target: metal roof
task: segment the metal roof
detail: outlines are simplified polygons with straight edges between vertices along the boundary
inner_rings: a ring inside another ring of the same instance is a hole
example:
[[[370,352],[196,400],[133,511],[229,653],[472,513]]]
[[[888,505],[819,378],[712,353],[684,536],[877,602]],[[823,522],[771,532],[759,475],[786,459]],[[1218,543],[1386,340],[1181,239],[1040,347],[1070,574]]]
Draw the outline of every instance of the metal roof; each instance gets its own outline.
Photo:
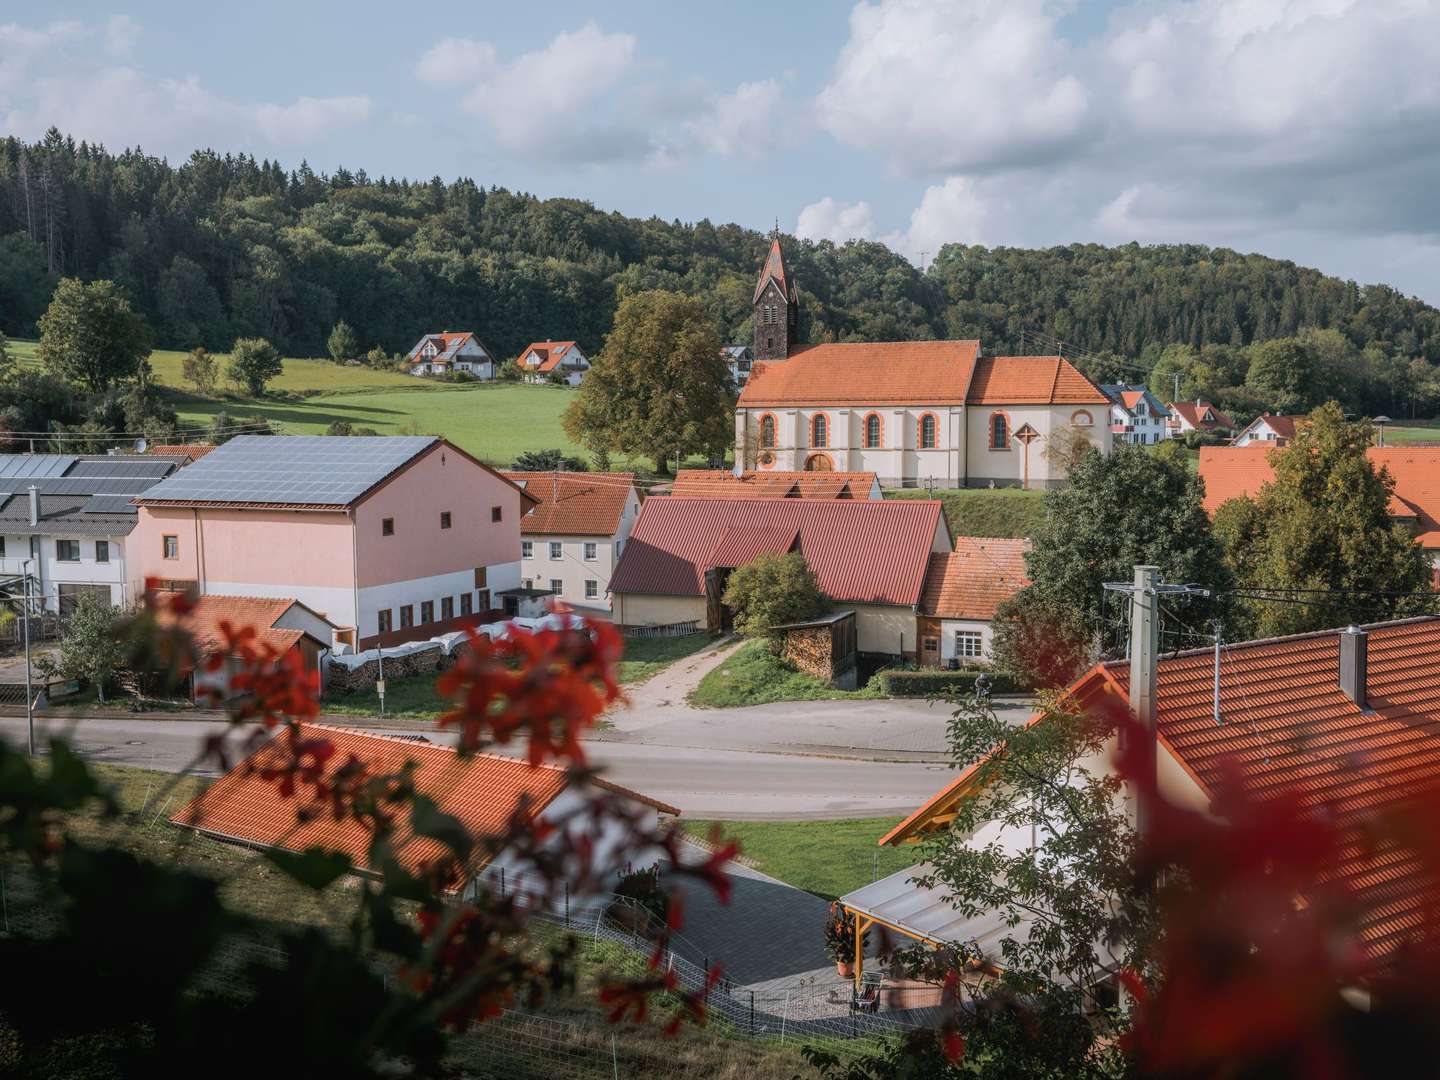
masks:
[[[440,440],[433,436],[238,436],[145,492],[144,503],[286,504],[316,506],[348,506]]]
[[[1028,939],[1030,927],[1028,919],[1012,928],[1003,913],[991,909],[973,917],[964,916],[951,902],[949,891],[943,885],[925,889],[911,879],[934,874],[934,867],[926,862],[898,871],[840,897],[840,903],[847,909],[878,920],[915,938],[937,944],[971,944],[993,962],[999,960],[1001,942],[1008,937],[1022,942]]]
[[[697,499],[672,496],[647,499],[610,583],[612,593],[703,596],[705,572],[715,565],[711,560],[733,530],[790,530],[798,533],[798,543],[822,590],[836,601],[913,606],[918,602],[936,532],[942,527],[941,502],[925,500]]]

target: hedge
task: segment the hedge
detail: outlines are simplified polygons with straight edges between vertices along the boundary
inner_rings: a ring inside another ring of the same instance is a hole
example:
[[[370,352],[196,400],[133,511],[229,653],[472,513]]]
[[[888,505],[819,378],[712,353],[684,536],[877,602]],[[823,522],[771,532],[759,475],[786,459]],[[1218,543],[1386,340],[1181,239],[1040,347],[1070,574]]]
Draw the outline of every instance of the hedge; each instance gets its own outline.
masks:
[[[884,694],[891,697],[940,697],[949,694],[970,694],[981,671],[974,670],[954,671],[939,669],[890,670],[877,673]],[[990,673],[991,694],[1017,693],[1025,690],[1015,680],[1003,675]]]

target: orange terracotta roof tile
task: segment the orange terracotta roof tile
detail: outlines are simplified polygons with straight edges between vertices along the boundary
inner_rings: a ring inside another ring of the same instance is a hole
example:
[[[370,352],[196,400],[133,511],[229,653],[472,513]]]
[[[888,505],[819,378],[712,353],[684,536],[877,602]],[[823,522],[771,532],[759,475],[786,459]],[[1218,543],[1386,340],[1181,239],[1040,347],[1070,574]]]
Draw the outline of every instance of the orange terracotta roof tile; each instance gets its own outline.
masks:
[[[1207,401],[1191,402],[1170,402],[1166,408],[1183,417],[1193,428],[1200,430],[1212,430],[1216,428],[1234,429],[1234,422],[1230,416],[1222,412]],[[1208,409],[1212,419],[1206,420],[1203,416]]]
[[[500,475],[520,486],[529,495],[538,501],[538,505],[521,519],[521,535],[580,535],[613,536],[619,529],[629,493],[634,489],[634,472],[611,473],[534,472],[505,471]]]
[[[1440,546],[1440,447],[1370,447],[1366,453],[1373,467],[1385,469],[1396,483],[1389,509],[1394,516],[1415,518],[1422,545],[1431,548]],[[1274,479],[1274,469],[1269,456],[1278,450],[1274,446],[1257,444],[1243,447],[1204,447],[1200,449],[1199,474],[1205,485],[1204,508],[1212,514],[1225,502],[1242,495],[1255,496],[1263,485]]]
[[[169,457],[183,457],[193,461],[205,456],[217,448],[214,444],[201,443],[155,445],[147,448],[146,453],[150,455]]]
[[[290,598],[265,598],[207,594],[196,598],[193,610],[179,620],[181,625],[193,638],[203,654],[216,651],[226,639],[220,627],[227,622],[235,630],[254,627],[259,644],[272,646],[281,654],[285,653],[305,635],[298,629],[278,628],[274,625],[297,601]],[[173,624],[174,616],[162,611],[156,618],[163,625]]]
[[[323,767],[326,775],[338,769],[353,755],[379,773],[397,772],[407,761],[415,764],[414,780],[417,791],[434,799],[442,811],[458,817],[472,835],[498,835],[525,798],[532,818],[553,801],[569,783],[564,770],[553,766],[532,767],[525,761],[485,753],[462,759],[451,747],[320,725],[305,725],[302,736],[329,739],[338,750]],[[253,753],[172,817],[170,821],[227,839],[299,852],[316,845],[349,854],[357,867],[365,868],[371,832],[354,819],[335,820],[327,808],[302,825],[297,822],[297,809],[313,806],[303,793],[289,799],[281,798],[273,781],[264,780],[257,770],[284,762],[286,754],[273,740]],[[446,853],[438,842],[409,833],[407,819],[400,824],[394,842],[398,861],[411,872]]]
[[[766,471],[745,471],[738,479],[731,470],[680,469],[670,489],[674,496],[716,498],[783,498],[788,497],[869,499],[877,484],[876,474],[872,472],[818,472],[776,470]]]
[[[1156,709],[1160,744],[1208,796],[1214,794],[1224,762],[1234,764],[1252,797],[1263,799],[1286,793],[1301,799],[1302,807],[1347,827],[1440,781],[1440,617],[1430,616],[1368,626],[1367,704],[1363,710],[1340,689],[1338,679],[1339,632],[1333,630],[1226,646],[1220,662],[1220,725],[1213,718],[1214,655],[1208,648],[1163,657],[1158,662]],[[1371,954],[1382,959],[1423,927],[1422,903],[1437,887],[1410,852],[1365,844],[1357,830],[1354,843],[1329,873],[1352,887],[1362,907],[1361,937]],[[973,789],[983,762],[976,762],[887,834],[880,843],[914,842],[943,828],[948,812]],[[1128,694],[1129,662],[1099,664],[1068,688],[1083,707],[1108,694],[1125,704]],[[1026,725],[1038,723],[1044,714],[1035,713]]]
[[[1003,357],[983,357],[977,362],[967,404],[984,406],[1036,404],[1109,404],[1109,400],[1101,390],[1067,361],[1058,356],[1007,356]]]
[[[793,405],[874,406],[897,404],[964,405],[979,351],[978,340],[825,344],[798,348],[785,361],[755,362],[749,380],[741,391],[738,404],[744,408],[784,407]]]
[[[920,613],[936,618],[990,621],[999,605],[1028,583],[1024,554],[1030,547],[1030,541],[1023,539],[1001,539],[960,536],[954,538],[954,552],[931,554],[920,604]]]
[[[562,363],[569,351],[575,347],[577,343],[573,341],[547,341],[533,342],[519,353],[521,364],[531,352],[535,352],[542,358],[540,364],[527,370],[542,372],[552,371]]]

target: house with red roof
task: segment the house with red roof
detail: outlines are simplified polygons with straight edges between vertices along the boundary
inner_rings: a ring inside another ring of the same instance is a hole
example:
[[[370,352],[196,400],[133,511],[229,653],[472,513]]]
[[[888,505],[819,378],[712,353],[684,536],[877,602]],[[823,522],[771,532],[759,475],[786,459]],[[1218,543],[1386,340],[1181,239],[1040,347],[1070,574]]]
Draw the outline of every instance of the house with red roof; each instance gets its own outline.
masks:
[[[556,601],[586,614],[610,614],[610,581],[641,509],[639,496],[632,472],[595,473],[506,471],[501,474],[537,501],[535,506],[520,520],[522,588],[548,591]]]
[[[1297,424],[1305,422],[1305,415],[1290,415],[1272,414],[1267,412],[1257,417],[1237,433],[1230,443],[1236,447],[1246,447],[1257,444],[1261,444],[1271,447],[1285,446],[1294,437]]]
[[[436,376],[462,372],[482,380],[490,380],[496,377],[495,358],[472,331],[457,332],[448,330],[423,336],[407,355],[411,374]]]
[[[879,656],[916,658],[917,620],[932,552],[949,552],[953,546],[940,501],[930,500],[777,499],[691,498],[673,496],[647,498],[611,582],[615,621],[625,626],[690,626],[697,630],[728,630],[731,616],[721,601],[730,573],[763,554],[801,553],[837,609],[855,611],[858,651]]]
[[[577,813],[585,799],[566,770],[552,764],[531,766],[526,760],[485,753],[461,757],[452,746],[429,743],[425,738],[392,736],[309,723],[300,730],[301,739],[324,738],[338,751],[318,766],[323,780],[350,761],[360,761],[371,775],[396,773],[409,763],[416,792],[434,800],[441,812],[454,816],[475,839],[504,833],[514,814],[522,811],[548,834],[541,851],[561,851],[568,833],[590,828],[590,821]],[[282,766],[289,752],[273,737],[171,817],[173,823],[230,843],[300,852],[316,846],[348,854],[359,875],[379,873],[369,864],[371,832],[357,820],[326,812],[297,816],[297,810],[308,806],[303,784],[295,797],[281,797],[273,780],[266,779],[270,769]],[[479,877],[508,892],[517,890],[534,867],[514,852],[478,843],[458,891],[462,894]],[[391,844],[392,855],[405,870],[415,873],[449,852],[439,842],[412,832],[408,815],[400,815]],[[592,783],[620,799],[640,827],[654,830],[660,815],[679,816],[678,808],[597,777]],[[590,838],[595,868],[603,873],[617,873],[626,869],[615,860],[622,826],[615,824]]]
[[[196,597],[190,611],[178,618],[163,608],[155,616],[161,625],[177,624],[191,635],[202,660],[222,653],[222,665],[211,671],[203,665],[188,674],[191,700],[204,701],[217,693],[222,700],[229,696],[228,687],[240,661],[227,648],[226,625],[234,632],[250,630],[256,647],[272,649],[279,659],[296,652],[305,671],[318,673],[323,691],[336,626],[298,600],[283,598],[247,597],[210,594]]]
[[[992,636],[991,622],[999,605],[1030,582],[1023,557],[1030,547],[1030,540],[956,536],[952,552],[931,552],[919,607],[919,663],[924,666],[958,667],[987,661],[991,654]]]
[[[1044,454],[1048,441],[1077,430],[1104,454],[1112,447],[1107,396],[1061,356],[985,356],[976,340],[800,344],[797,286],[776,236],[761,272],[754,299],[754,363],[738,399],[735,415],[735,455],[747,471],[875,472],[885,486],[984,487],[988,486],[1053,487],[1065,483],[1064,466]]]
[[[1169,411],[1144,384],[1109,384],[1099,387],[1110,400],[1110,428],[1115,441],[1151,446],[1171,436]]]
[[[1233,430],[1235,425],[1232,418],[1209,402],[1197,397],[1193,402],[1173,402],[1166,405],[1170,415],[1169,425],[1172,435],[1180,435],[1190,431],[1209,432]]]
[[[1395,484],[1389,510],[1392,518],[1410,527],[1436,567],[1440,571],[1440,447],[1369,447],[1365,453],[1373,469],[1385,469]],[[1275,447],[1272,443],[1258,442],[1245,446],[1201,447],[1198,472],[1205,485],[1204,508],[1212,514],[1226,502],[1242,495],[1255,496],[1265,484],[1274,480],[1274,468],[1270,458]]]
[[[532,343],[520,352],[517,363],[521,370],[524,381],[535,383],[547,382],[558,376],[571,386],[579,386],[590,366],[588,358],[576,341],[541,341]]]
[[[1177,805],[1204,812],[1211,806],[1223,778],[1237,779],[1257,801],[1293,794],[1307,812],[1353,829],[1354,842],[1324,874],[1348,887],[1360,910],[1360,946],[1379,961],[1432,928],[1426,922],[1435,887],[1414,852],[1365,836],[1365,818],[1440,782],[1440,617],[1425,617],[1227,645],[1218,656],[1209,648],[1163,655],[1156,670],[1157,775],[1161,794]],[[1022,937],[1026,931],[987,911],[967,917],[950,904],[943,885],[924,889],[913,882],[929,868],[921,862],[841,897],[841,903],[852,913],[934,946],[972,941],[994,957],[1004,937]],[[983,759],[963,771],[880,839],[880,845],[915,845],[950,831],[958,808],[988,778]],[[1127,708],[1131,671],[1127,659],[1097,664],[1067,689],[1082,710],[1108,702]],[[962,840],[978,848],[995,842],[1016,852],[1034,844],[1031,832],[990,821]],[[1089,770],[1113,768],[1108,752],[1085,763]],[[1029,724],[1047,722],[1043,712],[1030,717]]]

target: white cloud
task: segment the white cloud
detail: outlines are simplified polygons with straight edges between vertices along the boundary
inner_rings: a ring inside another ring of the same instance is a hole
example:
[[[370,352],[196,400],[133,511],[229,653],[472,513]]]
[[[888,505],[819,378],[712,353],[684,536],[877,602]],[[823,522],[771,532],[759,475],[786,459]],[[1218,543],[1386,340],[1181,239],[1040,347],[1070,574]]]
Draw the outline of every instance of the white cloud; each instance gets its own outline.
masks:
[[[875,231],[872,209],[867,202],[843,203],[829,196],[808,205],[801,210],[795,228],[795,236],[813,241],[826,240],[839,244],[854,239],[872,239]]]
[[[197,76],[155,76],[118,59],[130,54],[140,34],[140,25],[124,15],[102,24],[59,23],[37,30],[14,25],[0,26],[0,126],[24,138],[36,138],[52,125],[78,138],[118,146],[141,146],[151,152],[185,158],[197,147],[261,151],[319,139],[335,129],[360,123],[369,118],[372,103],[366,96],[301,97],[289,102],[246,102],[219,96],[205,87]],[[101,54],[115,58],[111,63],[96,60]],[[85,72],[83,80],[72,76],[76,70]]]
[[[1056,33],[1057,4],[1040,0],[864,0],[850,14],[850,37],[815,105],[821,125],[838,139],[858,148],[882,150],[903,170],[919,176],[1050,159],[1083,136],[1090,122],[1089,92],[1075,73],[1070,47]]]
[[[774,79],[741,83],[732,93],[713,97],[703,114],[685,124],[686,128],[701,147],[720,156],[757,158],[778,149],[782,141],[782,134],[794,138],[794,121],[790,116],[781,117],[781,87]]]
[[[973,179],[962,176],[951,176],[941,184],[929,187],[911,216],[909,226],[904,235],[887,238],[890,244],[913,261],[934,256],[945,243],[977,244],[985,241],[987,222],[993,212]]]
[[[437,88],[470,82],[474,72],[492,69],[498,62],[498,52],[490,43],[462,37],[448,37],[438,43],[422,55],[416,66],[416,75],[422,81]]]

